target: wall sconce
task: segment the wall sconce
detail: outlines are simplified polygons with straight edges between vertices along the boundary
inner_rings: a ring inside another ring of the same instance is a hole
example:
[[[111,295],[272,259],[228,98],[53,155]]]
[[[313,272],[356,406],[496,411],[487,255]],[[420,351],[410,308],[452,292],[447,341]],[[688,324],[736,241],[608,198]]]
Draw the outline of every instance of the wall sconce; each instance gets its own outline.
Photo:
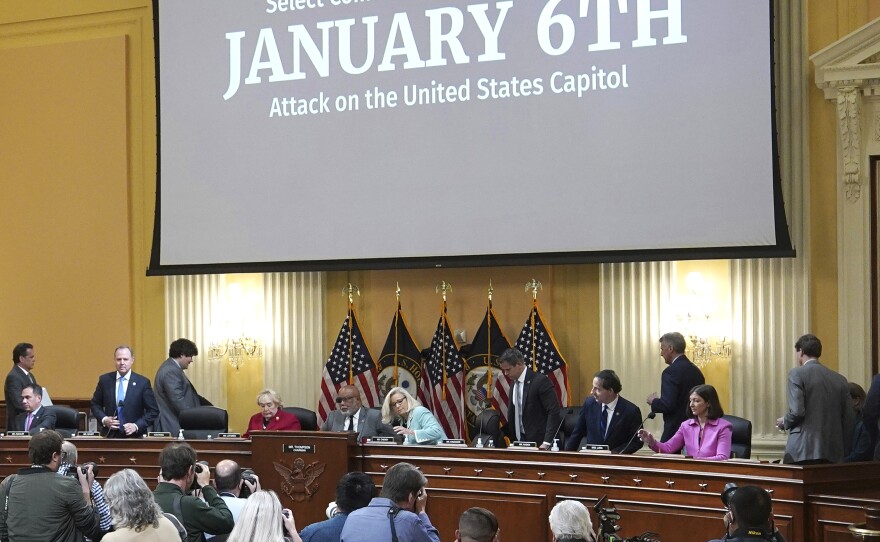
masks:
[[[702,274],[698,272],[690,272],[686,277],[685,283],[689,293],[677,300],[677,318],[681,324],[690,344],[688,348],[691,360],[698,366],[702,368],[715,361],[721,360],[730,361],[732,354],[732,345],[725,333],[718,331],[724,325],[711,317],[717,308],[717,301],[711,293]]]
[[[215,343],[210,343],[208,351],[208,359],[211,361],[227,361],[236,371],[246,362],[262,360],[263,352],[262,344],[256,339],[242,336],[241,338],[235,339],[227,339],[223,342]]]

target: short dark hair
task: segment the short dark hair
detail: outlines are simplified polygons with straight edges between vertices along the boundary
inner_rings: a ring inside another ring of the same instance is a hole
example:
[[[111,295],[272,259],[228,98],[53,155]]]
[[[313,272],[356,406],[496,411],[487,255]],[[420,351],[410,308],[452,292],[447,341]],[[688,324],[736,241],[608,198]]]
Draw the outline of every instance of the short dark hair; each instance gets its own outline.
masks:
[[[220,465],[215,466],[214,476],[215,486],[218,492],[234,490],[239,487],[242,479],[242,470],[240,466],[237,462],[233,462],[236,466],[227,472],[225,469],[218,468]]]
[[[605,369],[606,370],[601,370],[594,374],[594,378],[598,378],[602,383],[602,387],[613,391],[614,393],[619,394],[622,390],[622,384],[617,374],[613,370]]]
[[[498,360],[499,364],[502,363],[506,363],[510,365],[516,365],[520,363],[525,363],[525,358],[521,351],[515,348],[509,348],[501,354]]]
[[[764,529],[769,527],[769,522],[772,511],[771,497],[767,491],[757,486],[744,486],[736,489],[729,499],[729,506],[739,527],[743,527],[751,529]]]
[[[490,542],[497,533],[498,529],[498,522],[496,516],[488,509],[477,507],[473,507],[464,511],[460,516],[458,528],[462,537],[468,537],[478,542]]]
[[[380,497],[387,498],[396,503],[402,502],[407,500],[411,494],[417,492],[427,485],[427,480],[423,474],[411,464],[406,462],[400,462],[388,469],[385,475],[382,488],[380,493]]]
[[[336,488],[336,503],[339,510],[345,513],[349,513],[364,507],[369,504],[375,493],[375,485],[370,476],[362,472],[355,471],[345,474],[339,481]]]
[[[820,358],[822,351],[822,345],[820,340],[814,335],[810,334],[807,334],[800,337],[796,342],[794,346],[796,350],[801,352],[806,355],[813,358]]]
[[[56,453],[61,454],[62,449],[63,437],[57,432],[53,430],[45,430],[35,434],[30,440],[28,448],[28,455],[30,460],[33,465],[47,465],[51,463],[53,454]]]
[[[19,363],[20,357],[27,356],[27,350],[34,348],[32,344],[23,342],[16,345],[13,350],[12,355],[12,360],[13,364]]]
[[[185,443],[170,443],[160,452],[159,461],[162,477],[167,480],[183,479],[188,473],[190,468],[194,466],[197,460],[197,455],[195,451],[189,444]]]
[[[41,386],[37,385],[27,385],[22,388],[22,392],[26,389],[32,389],[33,394],[41,398],[43,397],[43,390]]]
[[[672,346],[674,353],[680,354],[685,352],[686,346],[686,342],[684,336],[678,332],[669,332],[662,335],[659,341],[662,344],[666,344]]]
[[[694,386],[687,395],[696,394],[708,403],[709,409],[708,408],[707,418],[713,420],[718,419],[724,416],[723,408],[721,406],[719,397],[714,386],[706,384]]]
[[[198,349],[196,345],[193,341],[184,338],[180,338],[171,343],[169,349],[169,358],[178,358],[182,356],[192,357],[198,355]]]

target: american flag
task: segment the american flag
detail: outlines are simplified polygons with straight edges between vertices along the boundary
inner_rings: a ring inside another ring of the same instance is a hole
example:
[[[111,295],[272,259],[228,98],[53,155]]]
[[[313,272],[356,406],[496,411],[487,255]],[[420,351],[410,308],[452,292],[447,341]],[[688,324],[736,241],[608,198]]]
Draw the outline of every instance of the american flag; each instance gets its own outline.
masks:
[[[473,405],[478,408],[470,408],[468,414],[468,422],[469,430],[473,429],[476,417],[487,405],[489,395],[491,395],[491,407],[499,412],[502,424],[506,424],[507,408],[510,385],[498,366],[498,357],[511,346],[500,327],[490,302],[485,316],[473,338],[470,351],[466,361],[466,381],[469,387],[465,394],[471,394],[476,401],[483,404]],[[472,406],[472,400],[467,405]]]
[[[462,418],[464,414],[462,397],[463,387],[463,360],[451,334],[446,315],[446,307],[444,303],[440,319],[431,343],[429,356],[426,362],[426,374],[429,380],[433,413],[441,424],[448,438],[462,438]]]
[[[377,383],[377,371],[375,363],[364,340],[353,308],[349,307],[349,311],[326,363],[322,374],[321,391],[318,407],[318,424],[321,426],[335,408],[335,399],[341,386],[351,383],[360,388],[364,406],[371,407],[379,405],[379,393]]]
[[[567,365],[559,350],[550,330],[544,325],[542,316],[535,301],[529,315],[516,342],[515,347],[522,352],[530,366],[535,370],[548,376],[553,384],[561,405],[569,406],[569,386],[567,374]]]

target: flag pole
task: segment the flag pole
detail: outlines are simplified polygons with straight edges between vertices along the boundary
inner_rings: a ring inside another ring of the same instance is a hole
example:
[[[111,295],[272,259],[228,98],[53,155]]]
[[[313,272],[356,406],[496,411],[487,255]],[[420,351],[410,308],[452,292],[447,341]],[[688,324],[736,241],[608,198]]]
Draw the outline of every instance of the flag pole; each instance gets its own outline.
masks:
[[[440,293],[442,297],[441,314],[441,327],[445,330],[448,325],[446,318],[446,311],[447,293],[452,292],[452,284],[443,281],[435,287],[435,293]],[[446,354],[445,333],[441,333],[441,357],[442,379],[442,400],[446,401],[446,387],[447,383],[446,364]]]
[[[395,387],[399,386],[398,359],[398,338],[399,340],[398,330],[399,320],[401,308],[400,299],[401,290],[398,282],[396,286],[397,310],[395,315],[394,326],[394,333],[395,337],[393,365],[393,378]]]
[[[491,324],[492,318],[492,304],[493,286],[490,278],[488,293],[487,324],[487,359],[487,398],[492,397],[492,380],[493,382],[492,373],[491,357],[492,353],[492,339],[491,332],[492,328]],[[489,402],[491,406],[491,400]]]
[[[352,334],[353,324],[352,319],[354,318],[353,309],[353,294],[361,295],[358,288],[350,283],[342,290],[343,295],[347,294],[348,302],[348,316],[347,320],[348,330],[348,359],[349,385],[354,385],[353,360],[353,341]]]
[[[537,310],[537,300],[538,290],[543,288],[542,283],[533,278],[525,284],[525,291],[531,291],[532,295],[532,308],[530,316],[531,341],[532,349],[531,353],[532,369],[537,372],[536,353],[535,326],[535,317]]]

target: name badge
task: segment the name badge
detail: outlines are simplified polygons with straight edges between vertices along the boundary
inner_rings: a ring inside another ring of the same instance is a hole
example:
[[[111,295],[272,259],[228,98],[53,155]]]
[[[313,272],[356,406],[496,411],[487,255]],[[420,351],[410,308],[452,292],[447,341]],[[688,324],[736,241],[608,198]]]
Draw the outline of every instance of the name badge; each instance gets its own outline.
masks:
[[[538,447],[536,442],[526,441],[515,441],[511,443],[511,447],[516,448],[536,448]]]
[[[216,436],[219,438],[241,438],[241,434],[239,433],[220,433]]]
[[[80,431],[75,434],[76,437],[99,437],[101,433],[94,431]]]
[[[586,444],[580,448],[579,452],[590,453],[605,453],[609,454],[611,453],[608,445]]]
[[[369,437],[364,440],[365,444],[396,444],[395,438],[390,436],[375,436],[373,437]]]
[[[8,431],[5,436],[14,437],[24,437],[29,436],[29,433],[24,431]]]
[[[166,432],[154,431],[153,432],[149,432],[147,433],[147,437],[152,438],[169,438],[172,436],[170,432]]]
[[[464,439],[444,439],[440,442],[439,446],[456,447],[468,447]]]
[[[283,446],[283,453],[315,454],[315,446],[308,444],[289,444]]]

